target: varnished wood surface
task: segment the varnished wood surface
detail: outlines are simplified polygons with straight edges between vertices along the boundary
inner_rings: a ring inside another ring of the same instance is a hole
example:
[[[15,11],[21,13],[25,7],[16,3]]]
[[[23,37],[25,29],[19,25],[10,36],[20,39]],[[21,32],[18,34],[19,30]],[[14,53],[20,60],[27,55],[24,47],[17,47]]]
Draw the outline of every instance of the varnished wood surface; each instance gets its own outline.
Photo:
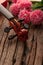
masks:
[[[28,49],[26,49],[24,47],[24,43],[19,41],[17,44],[17,38],[14,39],[9,41],[8,39],[9,35],[14,34],[16,33],[12,30],[8,33],[8,34],[4,32],[4,28],[7,26],[9,26],[8,20],[5,18],[3,18],[5,17],[0,14],[0,65],[42,65],[43,61],[43,28],[42,27],[38,29],[35,29],[31,28],[33,29],[30,28],[29,30],[27,43],[26,44]],[[25,52],[26,52],[25,56],[24,53]],[[23,50],[25,49],[25,51]],[[15,61],[16,59],[16,63]]]

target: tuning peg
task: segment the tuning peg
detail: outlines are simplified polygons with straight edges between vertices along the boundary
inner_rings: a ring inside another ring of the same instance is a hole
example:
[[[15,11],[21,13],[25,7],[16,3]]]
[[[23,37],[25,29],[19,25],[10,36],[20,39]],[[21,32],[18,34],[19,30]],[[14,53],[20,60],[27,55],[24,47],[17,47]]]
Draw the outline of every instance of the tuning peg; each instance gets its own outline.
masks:
[[[24,20],[25,19],[19,19],[18,22],[22,23]]]
[[[4,32],[9,33],[12,28],[13,27],[6,27],[4,30]]]
[[[10,40],[14,39],[17,35],[11,35],[7,38]]]
[[[29,25],[28,24],[24,24],[24,28],[27,29],[29,29]]]

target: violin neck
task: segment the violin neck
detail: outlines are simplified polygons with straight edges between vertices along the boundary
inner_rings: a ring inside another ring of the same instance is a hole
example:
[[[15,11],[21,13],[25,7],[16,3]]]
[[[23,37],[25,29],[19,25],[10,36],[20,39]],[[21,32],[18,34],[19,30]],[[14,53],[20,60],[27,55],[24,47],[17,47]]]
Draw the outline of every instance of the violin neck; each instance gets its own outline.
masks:
[[[14,18],[14,17],[4,6],[0,4],[0,13],[1,13],[9,20],[15,19]]]

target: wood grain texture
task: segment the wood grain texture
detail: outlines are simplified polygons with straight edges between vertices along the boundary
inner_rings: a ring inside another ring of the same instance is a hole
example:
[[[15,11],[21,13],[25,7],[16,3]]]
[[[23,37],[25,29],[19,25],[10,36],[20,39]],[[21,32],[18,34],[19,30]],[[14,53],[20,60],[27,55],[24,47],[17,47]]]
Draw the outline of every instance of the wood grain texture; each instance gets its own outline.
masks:
[[[26,47],[25,48],[25,43],[21,42],[22,41],[17,41],[17,36],[16,38],[12,40],[8,40],[8,38],[11,34],[15,34],[14,30],[12,29],[8,34],[4,32],[4,28],[7,26],[9,26],[8,20],[6,19],[1,15],[0,16],[0,65],[42,65],[43,61],[43,25],[39,28],[38,29],[34,28],[33,30],[33,28],[31,29],[30,27],[28,35],[28,39],[26,43]],[[17,42],[18,42],[18,43],[17,44]]]

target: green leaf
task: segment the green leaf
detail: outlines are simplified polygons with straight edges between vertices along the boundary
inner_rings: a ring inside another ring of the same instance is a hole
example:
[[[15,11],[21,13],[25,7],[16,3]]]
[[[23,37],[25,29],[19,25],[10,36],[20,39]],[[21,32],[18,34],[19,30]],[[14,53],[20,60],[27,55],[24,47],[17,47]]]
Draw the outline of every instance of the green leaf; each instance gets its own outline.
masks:
[[[43,3],[43,0],[40,1]]]
[[[41,0],[41,4],[43,5],[43,0]]]
[[[33,11],[35,9],[43,9],[43,3],[42,2],[43,1],[39,2],[33,5],[32,7]]]

